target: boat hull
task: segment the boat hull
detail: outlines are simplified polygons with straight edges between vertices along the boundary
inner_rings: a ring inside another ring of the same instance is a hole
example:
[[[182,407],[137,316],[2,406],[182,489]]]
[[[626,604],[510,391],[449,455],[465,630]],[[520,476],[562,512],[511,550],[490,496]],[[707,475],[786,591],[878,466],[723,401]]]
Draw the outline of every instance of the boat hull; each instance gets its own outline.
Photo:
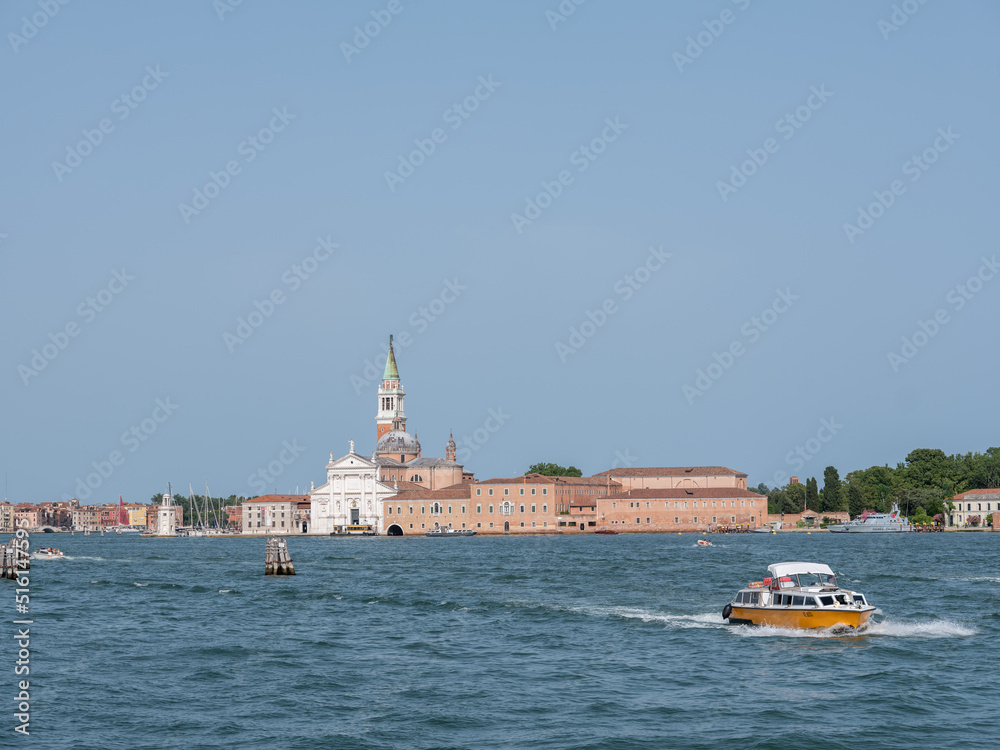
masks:
[[[858,609],[841,609],[778,607],[773,608],[757,607],[746,607],[734,605],[729,620],[730,624],[747,624],[794,629],[821,629],[841,627],[859,628],[867,622],[874,611],[874,606]]]

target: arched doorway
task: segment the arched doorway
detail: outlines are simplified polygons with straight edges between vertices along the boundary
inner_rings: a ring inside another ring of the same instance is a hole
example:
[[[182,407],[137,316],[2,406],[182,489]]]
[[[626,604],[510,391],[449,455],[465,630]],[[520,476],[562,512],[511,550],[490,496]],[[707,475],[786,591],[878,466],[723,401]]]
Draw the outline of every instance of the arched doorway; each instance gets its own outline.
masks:
[[[510,525],[509,521],[505,521],[504,524],[504,531],[505,533],[509,533],[510,529]]]
[[[303,520],[302,525],[302,533],[306,535],[308,528],[308,522]]]
[[[402,536],[403,532],[402,528],[397,524],[393,524],[388,527],[387,532],[386,532],[388,536]]]

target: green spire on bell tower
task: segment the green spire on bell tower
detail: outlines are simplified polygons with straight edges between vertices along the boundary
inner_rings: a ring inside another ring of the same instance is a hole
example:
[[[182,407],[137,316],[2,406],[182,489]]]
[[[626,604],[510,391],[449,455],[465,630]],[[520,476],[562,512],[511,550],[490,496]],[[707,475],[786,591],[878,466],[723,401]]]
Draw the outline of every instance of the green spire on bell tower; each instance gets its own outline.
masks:
[[[383,380],[399,380],[399,375],[393,349],[392,342],[393,336],[390,335],[389,349],[385,368],[383,376]]]

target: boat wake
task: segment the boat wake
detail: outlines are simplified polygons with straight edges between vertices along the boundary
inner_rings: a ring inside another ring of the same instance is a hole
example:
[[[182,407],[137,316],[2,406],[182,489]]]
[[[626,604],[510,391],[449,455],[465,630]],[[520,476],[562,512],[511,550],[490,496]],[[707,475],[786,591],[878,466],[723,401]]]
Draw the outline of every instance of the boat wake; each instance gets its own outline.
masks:
[[[949,638],[974,636],[979,632],[975,629],[954,621],[942,620],[909,622],[892,620],[884,620],[879,622],[869,622],[858,631],[841,628],[814,630],[739,625],[732,628],[734,634],[744,637],[832,638],[860,638],[883,637],[912,638]]]

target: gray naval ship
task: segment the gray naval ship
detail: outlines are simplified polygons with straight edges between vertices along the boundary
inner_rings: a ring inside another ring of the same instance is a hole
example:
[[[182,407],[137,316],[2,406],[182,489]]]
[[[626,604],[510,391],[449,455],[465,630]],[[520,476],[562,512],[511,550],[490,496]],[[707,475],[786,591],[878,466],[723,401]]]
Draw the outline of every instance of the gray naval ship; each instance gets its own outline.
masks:
[[[827,526],[828,531],[836,533],[859,532],[908,532],[912,531],[912,526],[906,518],[901,515],[898,504],[894,503],[889,513],[870,512],[866,511],[859,517],[845,524]]]

